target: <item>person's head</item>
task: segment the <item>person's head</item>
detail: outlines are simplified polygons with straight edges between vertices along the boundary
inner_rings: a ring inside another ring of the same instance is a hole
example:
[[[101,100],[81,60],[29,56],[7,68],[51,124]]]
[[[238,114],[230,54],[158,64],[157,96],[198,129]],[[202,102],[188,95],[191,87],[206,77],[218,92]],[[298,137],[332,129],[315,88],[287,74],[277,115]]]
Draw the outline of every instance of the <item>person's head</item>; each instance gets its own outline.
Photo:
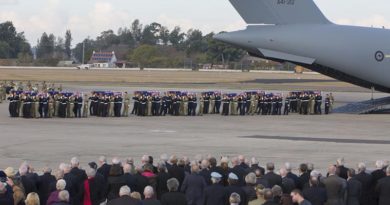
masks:
[[[90,162],[89,164],[88,162],[89,167],[96,170],[98,169],[98,165],[94,162]]]
[[[286,177],[288,172],[287,171],[285,168],[281,168],[279,171],[280,176],[284,178],[285,177]]]
[[[216,167],[217,165],[217,161],[215,157],[210,157],[209,159],[209,163],[211,167]]]
[[[269,161],[266,165],[266,167],[267,171],[272,172],[274,171],[275,167],[274,163],[270,162]]]
[[[44,167],[42,171],[43,171],[44,174],[51,174],[52,173],[52,169],[48,167]]]
[[[309,182],[309,183],[311,187],[317,187],[319,184],[318,178],[316,177],[310,177]]]
[[[170,192],[176,192],[178,189],[179,185],[179,181],[175,178],[172,178],[168,180],[167,183],[167,187]]]
[[[354,169],[350,168],[350,170],[349,168],[347,172],[348,178],[352,178],[355,177],[356,173]]]
[[[71,167],[74,168],[74,167],[78,167],[80,162],[78,158],[77,157],[73,157],[70,162],[71,163]]]
[[[119,191],[119,195],[120,197],[125,196],[130,196],[131,190],[128,186],[122,186]]]
[[[264,189],[263,193],[264,191],[264,198],[266,201],[273,200],[273,193],[271,189]]]
[[[390,176],[390,166],[388,166],[386,170],[386,175],[389,176]]]
[[[61,163],[59,167],[64,173],[65,174],[69,173],[71,170],[71,165],[66,163]]]
[[[154,194],[154,192],[153,187],[149,186],[146,186],[144,190],[144,195],[146,199],[148,199],[153,198]]]
[[[260,184],[256,186],[255,191],[256,189],[256,194],[258,198],[263,198],[264,200],[264,191],[265,187],[262,185]]]
[[[120,159],[118,157],[114,157],[112,160],[112,164],[115,165],[120,165],[121,163]]]
[[[20,176],[25,176],[28,172],[28,165],[24,164],[22,164],[19,169],[19,172]]]
[[[157,165],[158,172],[162,173],[167,171],[165,162],[159,162]]]
[[[232,166],[234,167],[240,164],[239,161],[240,160],[236,157],[233,157],[231,160]]]
[[[147,155],[143,155],[141,159],[141,162],[143,165],[149,163],[149,156]]]
[[[337,170],[336,166],[335,165],[331,165],[328,167],[328,171],[329,175],[335,175]]]
[[[210,160],[203,159],[201,162],[201,168],[204,169],[208,169],[210,164],[209,161]]]
[[[255,185],[256,183],[256,174],[252,172],[250,173],[247,175],[246,174],[245,180],[246,184],[251,185]]]
[[[286,162],[284,166],[284,168],[288,171],[286,172],[291,172],[292,171],[292,167],[291,163],[287,162]]]
[[[62,202],[69,202],[69,200],[70,196],[68,191],[66,190],[62,190],[64,191],[60,191],[58,195],[59,201]]]
[[[166,163],[167,161],[168,163],[168,155],[166,154],[161,154],[160,156],[160,160]]]
[[[88,178],[94,178],[96,174],[96,170],[92,168],[88,168],[85,170]]]
[[[279,196],[281,196],[283,193],[283,191],[281,187],[277,185],[274,185],[271,190],[274,197]]]
[[[56,184],[56,189],[60,191],[65,190],[66,186],[66,181],[62,179],[61,179],[57,181]]]
[[[124,174],[128,174],[131,173],[131,169],[132,169],[131,165],[126,163],[127,164],[124,164],[123,168],[123,172]]]
[[[384,161],[382,160],[377,160],[375,164],[377,169],[383,169],[384,167]]]
[[[241,203],[241,199],[240,195],[234,192],[234,193],[231,194],[229,198],[229,201],[230,205],[237,205]]]
[[[211,182],[214,184],[216,184],[220,183],[221,179],[222,179],[222,175],[216,172],[212,172],[211,175]]]
[[[176,165],[178,161],[178,159],[176,155],[172,155],[170,158],[170,160],[169,160],[172,165]]]
[[[113,165],[112,165],[109,172],[109,176],[120,176],[122,173],[122,169],[120,165],[119,164],[115,164]]]
[[[301,191],[297,189],[296,189],[292,191],[291,194],[292,201],[295,203],[299,203],[303,201],[304,199]]]
[[[241,155],[238,156],[239,163],[245,163],[245,156]]]
[[[236,185],[238,183],[239,179],[237,175],[233,173],[229,173],[228,177],[228,181],[229,185]]]
[[[299,169],[300,173],[306,173],[308,171],[308,167],[306,163],[302,163],[301,165],[300,163]]]
[[[130,195],[130,197],[138,200],[142,200],[142,197],[140,193],[138,192],[132,192]]]
[[[339,166],[344,166],[345,162],[344,158],[342,156],[340,159],[339,157],[336,161],[336,165]]]
[[[314,164],[312,163],[307,163],[307,167],[309,172],[313,171],[314,169]]]
[[[37,193],[33,192],[32,192],[28,194],[26,198],[25,203],[27,205],[39,205],[40,203],[39,197]]]
[[[358,164],[358,173],[362,173],[366,171],[366,167],[365,163],[361,162],[359,163]]]
[[[194,162],[191,166],[191,173],[199,173],[199,166],[195,163]]]

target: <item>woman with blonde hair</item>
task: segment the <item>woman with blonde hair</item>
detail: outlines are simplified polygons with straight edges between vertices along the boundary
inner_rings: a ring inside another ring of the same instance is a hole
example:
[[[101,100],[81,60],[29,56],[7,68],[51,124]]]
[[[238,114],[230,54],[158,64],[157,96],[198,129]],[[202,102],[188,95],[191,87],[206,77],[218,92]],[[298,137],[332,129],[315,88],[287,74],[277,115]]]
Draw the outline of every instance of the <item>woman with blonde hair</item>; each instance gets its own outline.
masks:
[[[34,192],[32,192],[28,194],[26,198],[25,203],[27,205],[40,205],[40,202],[38,194]]]

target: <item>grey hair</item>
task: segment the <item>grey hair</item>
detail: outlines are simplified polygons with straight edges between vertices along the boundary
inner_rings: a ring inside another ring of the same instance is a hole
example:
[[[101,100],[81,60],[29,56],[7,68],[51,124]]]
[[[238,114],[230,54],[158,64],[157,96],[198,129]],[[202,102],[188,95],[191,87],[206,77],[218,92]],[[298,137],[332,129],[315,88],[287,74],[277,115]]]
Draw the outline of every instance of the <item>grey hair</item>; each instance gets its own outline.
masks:
[[[366,171],[366,167],[365,163],[361,162],[359,163],[358,164],[358,172],[361,173]]]
[[[96,170],[92,168],[87,168],[86,171],[87,176],[90,177],[95,177],[96,175]]]
[[[239,194],[235,192],[231,194],[229,200],[230,203],[237,204],[241,203],[241,198]]]
[[[205,159],[203,161],[202,159],[201,165],[202,169],[207,169],[209,166],[209,161]]]
[[[114,157],[112,160],[112,164],[116,164],[117,165],[121,163],[120,159],[118,157]]]
[[[77,157],[73,157],[70,162],[72,167],[78,166],[80,162],[78,158]]]
[[[283,192],[282,188],[280,186],[276,185],[274,185],[271,190],[272,190],[273,196],[280,196]]]
[[[389,175],[390,175],[390,167],[389,165],[386,169],[386,174]]]
[[[153,198],[154,192],[153,187],[149,186],[146,186],[144,190],[144,193],[145,197],[151,198],[152,196]]]
[[[53,170],[49,167],[44,167],[43,170],[44,173],[51,173],[52,171]]]
[[[345,163],[345,161],[343,157],[339,158],[338,158],[336,162],[337,162],[338,165],[344,165]]]
[[[179,186],[179,182],[176,178],[172,178],[168,180],[167,183],[167,187],[169,191],[177,191]]]
[[[123,168],[123,172],[126,174],[127,173],[131,173],[131,170],[132,168],[130,164],[124,164]]]
[[[256,175],[252,172],[250,173],[247,175],[246,174],[245,181],[248,185],[249,184],[253,185],[256,184]]]
[[[99,162],[106,163],[107,161],[106,157],[104,156],[100,156],[98,160]]]
[[[286,162],[284,168],[285,166],[285,168],[289,173],[292,169],[292,166],[290,162]]]
[[[169,159],[167,154],[161,154],[160,156],[160,160],[164,161],[165,162],[169,161],[167,160]]]
[[[24,164],[22,164],[19,169],[19,174],[22,176],[26,175],[28,172],[28,166]]]
[[[58,190],[62,190],[60,191],[65,190],[66,186],[66,181],[62,179],[61,179],[57,181],[56,184],[56,189]]]
[[[64,174],[63,170],[59,169],[54,171],[54,175],[57,180],[63,179],[64,175]]]
[[[252,157],[251,160],[251,165],[259,164],[259,161],[254,157]]]
[[[69,196],[70,198],[69,193],[67,190],[63,190],[59,192],[58,197],[60,201],[65,202],[69,202]]]
[[[273,171],[275,168],[275,167],[274,163],[270,162],[269,161],[266,165],[267,170],[269,171]]]
[[[128,186],[123,186],[120,188],[119,195],[120,196],[130,196],[131,190]]]
[[[377,169],[383,169],[384,165],[384,161],[382,160],[377,160],[375,164]]]

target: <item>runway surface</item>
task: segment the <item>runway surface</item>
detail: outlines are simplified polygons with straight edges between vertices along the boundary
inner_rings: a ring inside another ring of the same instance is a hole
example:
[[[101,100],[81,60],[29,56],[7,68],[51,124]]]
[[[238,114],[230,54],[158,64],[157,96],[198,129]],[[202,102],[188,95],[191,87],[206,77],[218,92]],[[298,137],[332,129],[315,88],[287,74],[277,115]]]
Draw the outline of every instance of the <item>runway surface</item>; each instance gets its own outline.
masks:
[[[279,167],[284,161],[289,161],[297,165],[302,162],[313,162],[319,170],[325,170],[328,164],[333,163],[339,157],[345,157],[348,166],[354,167],[360,161],[367,162],[370,167],[374,167],[374,161],[378,159],[388,159],[390,152],[389,146],[390,134],[390,117],[386,115],[355,115],[337,114],[325,116],[302,116],[298,115],[282,116],[225,116],[214,115],[191,117],[146,117],[110,118],[64,119],[12,119],[8,117],[7,104],[3,103],[0,107],[0,169],[9,166],[18,166],[21,162],[26,160],[32,163],[37,169],[46,165],[57,167],[60,162],[67,162],[72,156],[79,156],[84,166],[91,161],[96,161],[100,155],[115,156],[122,158],[133,157],[138,161],[143,154],[153,155],[157,158],[163,153],[193,157],[198,154],[210,154],[217,157],[243,154],[249,157],[258,157],[263,165],[270,161],[275,162]],[[335,93],[337,99],[343,99],[347,101],[353,101],[368,94],[360,93]]]

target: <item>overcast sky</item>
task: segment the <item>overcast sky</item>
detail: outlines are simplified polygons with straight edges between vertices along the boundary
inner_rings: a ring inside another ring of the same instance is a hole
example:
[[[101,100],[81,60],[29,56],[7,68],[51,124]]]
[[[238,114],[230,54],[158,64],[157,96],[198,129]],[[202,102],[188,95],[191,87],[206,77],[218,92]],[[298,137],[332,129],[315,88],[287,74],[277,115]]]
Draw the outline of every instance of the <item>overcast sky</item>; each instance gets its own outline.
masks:
[[[185,30],[192,28],[197,28],[206,33],[213,31],[217,32],[222,31],[229,31],[244,28],[245,24],[241,18],[230,4],[228,0],[0,0],[0,23],[8,20],[13,21],[19,32],[24,30],[26,38],[34,46],[43,32],[52,33],[57,36],[64,36],[66,29],[71,29],[73,36],[73,45],[81,41],[88,36],[95,38],[101,31],[112,29],[116,32],[119,27],[129,27],[132,21],[138,18],[144,24],[153,22],[157,22],[172,28],[176,25],[180,26]],[[390,2],[386,0],[314,0],[324,13],[331,21],[342,24],[347,24],[378,27],[385,26],[390,28]]]

